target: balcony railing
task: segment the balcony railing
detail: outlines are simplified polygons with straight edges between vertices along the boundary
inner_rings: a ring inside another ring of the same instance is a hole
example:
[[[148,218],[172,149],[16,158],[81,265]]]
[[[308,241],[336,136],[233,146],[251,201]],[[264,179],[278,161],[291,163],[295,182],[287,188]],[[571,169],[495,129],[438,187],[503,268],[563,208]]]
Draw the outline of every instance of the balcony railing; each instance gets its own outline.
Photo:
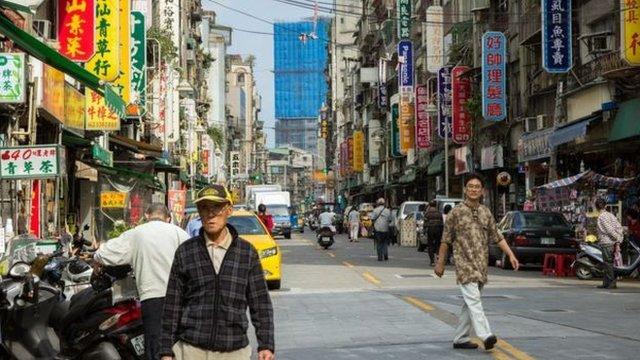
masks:
[[[619,52],[612,52],[601,56],[584,64],[573,68],[573,72],[574,76],[568,78],[568,91],[585,85],[595,80],[599,77],[610,78],[615,78],[617,73],[618,74],[622,73],[618,70],[631,69],[635,69],[621,59]]]

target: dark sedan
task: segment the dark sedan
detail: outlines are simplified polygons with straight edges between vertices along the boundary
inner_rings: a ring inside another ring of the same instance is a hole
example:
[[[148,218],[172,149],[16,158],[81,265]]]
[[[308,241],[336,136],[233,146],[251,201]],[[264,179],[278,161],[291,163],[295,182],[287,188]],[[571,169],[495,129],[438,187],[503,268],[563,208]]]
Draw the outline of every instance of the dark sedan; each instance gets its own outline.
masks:
[[[575,254],[577,247],[573,230],[562,214],[551,212],[533,212],[516,211],[507,213],[497,226],[501,231],[509,245],[521,263],[542,263],[545,253],[570,254]],[[497,245],[490,244],[489,253],[489,260],[492,265],[499,259],[503,267],[508,267],[509,263]]]

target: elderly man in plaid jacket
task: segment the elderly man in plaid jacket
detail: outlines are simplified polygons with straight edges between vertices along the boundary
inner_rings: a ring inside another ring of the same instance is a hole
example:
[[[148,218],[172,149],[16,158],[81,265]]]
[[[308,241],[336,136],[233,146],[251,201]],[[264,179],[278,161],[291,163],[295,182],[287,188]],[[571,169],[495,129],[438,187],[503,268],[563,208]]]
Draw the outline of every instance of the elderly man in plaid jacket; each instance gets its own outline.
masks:
[[[176,252],[169,279],[164,309],[160,355],[162,360],[175,359],[195,360],[202,359],[231,360],[250,360],[251,350],[247,336],[248,322],[246,311],[248,306],[258,342],[258,360],[274,360],[274,334],[273,309],[258,254],[251,244],[239,238],[236,230],[226,222],[233,210],[231,197],[227,189],[220,185],[211,185],[199,192],[195,201],[202,220],[202,228],[199,235],[183,243]]]

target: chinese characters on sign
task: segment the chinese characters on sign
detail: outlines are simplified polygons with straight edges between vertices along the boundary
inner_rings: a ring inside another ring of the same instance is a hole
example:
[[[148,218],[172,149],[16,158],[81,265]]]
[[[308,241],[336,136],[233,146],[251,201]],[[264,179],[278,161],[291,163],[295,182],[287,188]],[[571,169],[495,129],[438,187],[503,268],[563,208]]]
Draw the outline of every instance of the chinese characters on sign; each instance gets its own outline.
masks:
[[[353,132],[353,139],[354,163],[353,172],[363,172],[364,168],[364,152],[365,154],[364,148],[365,144],[364,143],[364,133],[359,130]]]
[[[65,96],[64,88],[65,82],[64,77],[64,73],[48,65],[44,65],[43,74],[43,84],[45,91],[43,91],[42,106],[47,112],[55,117],[59,121],[63,123],[65,122]]]
[[[377,99],[378,105],[381,111],[386,111],[389,105],[389,101],[387,85],[386,77],[387,65],[387,60],[380,58],[378,62],[378,97]]]
[[[328,117],[327,119],[328,114],[326,110],[324,110],[320,112],[320,119],[321,117],[320,126],[320,137],[323,139],[328,139],[329,137],[329,126]]]
[[[94,40],[95,32],[95,22],[96,6],[94,0],[58,0],[58,39],[60,46],[60,53],[73,61],[84,62],[88,61],[94,54],[96,45]]]
[[[25,68],[25,57],[23,53],[0,53],[0,103],[23,103],[25,100],[25,89],[26,85]]]
[[[518,157],[520,162],[529,161],[545,158],[550,156],[552,150],[549,142],[549,138],[554,129],[551,128],[540,131],[528,133],[523,135],[518,142]]]
[[[354,141],[353,136],[347,138],[347,174],[352,174],[354,169]]]
[[[472,131],[472,122],[471,115],[468,111],[466,105],[468,100],[471,96],[471,86],[470,79],[461,75],[470,69],[465,66],[457,66],[452,69],[451,75],[452,83],[452,138],[454,143],[461,144],[465,144],[470,140]]]
[[[95,54],[85,65],[86,69],[94,74],[102,80],[109,81],[114,81],[120,74],[120,69],[119,65],[120,57],[120,48],[119,37],[120,33],[119,22],[120,17],[119,6],[119,1],[109,0],[96,0],[96,15]]]
[[[640,15],[639,0],[620,0],[621,16],[620,15],[621,23],[621,54],[622,58],[632,65],[640,65]]]
[[[412,0],[398,0],[397,4],[398,14],[398,39],[409,39],[411,36],[411,22],[412,4]]]
[[[209,149],[205,149],[201,151],[201,174],[206,177],[207,177],[211,176],[210,171],[209,165],[210,159],[210,154],[211,154]]]
[[[412,95],[404,95],[400,97],[400,113],[399,117],[400,133],[400,149],[402,154],[406,154],[409,150],[414,148],[414,134],[415,132],[413,116],[414,116],[414,110],[412,102]]]
[[[542,34],[543,38],[542,45],[542,50],[543,68],[550,73],[566,73],[572,66],[572,31],[571,0],[542,0]]]
[[[169,190],[168,197],[168,205],[171,212],[174,218],[179,225],[181,223],[185,214],[186,202],[186,190]]]
[[[482,114],[485,119],[491,121],[502,121],[507,117],[506,100],[506,39],[504,34],[500,32],[489,31],[484,34],[482,38],[482,85],[483,89],[482,96]]]
[[[441,68],[438,72],[437,86],[438,88],[438,124],[437,129],[438,135],[442,138],[451,137],[451,128],[452,120],[451,116],[452,104],[452,85],[451,76],[452,66],[446,66]]]
[[[127,105],[130,101],[131,81],[131,35],[130,22],[131,18],[130,9],[130,0],[120,0],[120,4],[119,11],[120,11],[118,44],[119,48],[119,69],[121,70],[118,77],[115,82],[114,89]]]
[[[85,90],[85,108],[86,130],[100,130],[104,131],[115,130],[120,130],[120,120],[113,110],[106,106],[105,100],[103,96],[86,87]]]
[[[65,100],[64,105],[64,112],[65,126],[77,129],[84,130],[85,103],[85,99],[84,95],[70,85],[70,84],[64,83],[64,96]]]
[[[430,116],[427,110],[430,102],[430,98],[427,86],[425,85],[416,85],[415,107],[416,131],[415,135],[416,147],[418,151],[423,150],[428,150],[431,146],[431,121]]]
[[[146,41],[145,18],[144,13],[134,10],[131,14],[131,38],[130,42],[131,48],[131,102],[138,105],[140,109],[145,109],[146,93],[145,89],[146,83]]]
[[[104,209],[110,208],[113,209],[121,209],[125,207],[126,197],[127,194],[125,192],[109,191],[100,193],[100,207]]]
[[[59,167],[59,148],[55,145],[46,145],[44,146],[29,146],[9,148],[0,148],[0,178],[5,179],[13,179],[36,178],[54,177],[58,175]]]
[[[400,65],[400,72],[398,77],[399,81],[399,92],[401,95],[407,94],[412,95],[413,91],[413,83],[414,79],[413,68],[413,45],[411,41],[407,40],[403,40],[398,43],[398,54]]]
[[[230,152],[231,164],[231,175],[233,179],[239,175],[240,165],[240,152],[238,151],[232,151]]]
[[[443,43],[443,10],[441,6],[429,6],[426,11],[426,50],[427,57],[426,62],[427,71],[433,73],[437,73],[440,68],[444,66]]]
[[[391,139],[390,143],[391,149],[391,155],[395,157],[401,157],[402,155],[400,148],[400,130],[398,122],[399,120],[399,105],[396,103],[391,106]]]

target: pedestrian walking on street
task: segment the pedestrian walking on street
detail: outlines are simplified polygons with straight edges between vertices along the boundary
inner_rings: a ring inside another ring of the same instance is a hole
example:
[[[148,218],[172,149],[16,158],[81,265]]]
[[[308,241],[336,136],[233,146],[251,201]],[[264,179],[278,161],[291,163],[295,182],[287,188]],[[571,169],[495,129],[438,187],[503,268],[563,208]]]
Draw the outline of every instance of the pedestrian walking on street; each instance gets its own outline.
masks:
[[[267,209],[265,205],[261,203],[258,207],[258,217],[265,226],[271,235],[274,225],[273,219],[272,215],[268,214],[267,213]]]
[[[430,259],[430,266],[434,266],[435,262],[435,258],[440,247],[444,224],[443,216],[438,209],[436,200],[431,200],[431,201],[425,214],[425,226],[427,231],[428,251],[428,255]]]
[[[180,246],[176,252],[168,283],[162,323],[161,359],[194,360],[207,359],[250,360],[251,350],[247,333],[248,327],[247,306],[250,312],[258,344],[258,360],[274,360],[274,332],[273,309],[258,253],[250,243],[238,237],[237,231],[227,221],[233,210],[232,198],[225,186],[214,184],[200,190],[195,201],[199,213],[203,221],[203,228],[198,236],[190,239]]]
[[[453,209],[446,219],[438,260],[435,269],[435,274],[440,277],[444,274],[445,262],[449,246],[453,246],[453,253],[456,269],[457,282],[461,290],[464,301],[453,341],[453,349],[474,349],[479,346],[470,341],[470,332],[472,325],[476,334],[483,342],[486,350],[492,349],[497,341],[496,336],[492,333],[483,309],[481,299],[481,293],[484,286],[487,282],[489,241],[496,243],[504,253],[506,253],[514,270],[519,269],[519,262],[498,230],[493,216],[490,210],[480,202],[484,189],[483,179],[479,175],[473,174],[466,179],[465,186],[465,201]]]
[[[348,215],[349,231],[350,242],[358,242],[360,225],[360,214],[355,204],[351,209]]]
[[[603,273],[603,284],[597,288],[614,289],[617,287],[616,282],[616,276],[614,270],[614,251],[616,244],[620,244],[623,239],[623,230],[622,226],[615,215],[606,210],[606,200],[599,198],[595,202],[596,208],[599,212],[597,220],[597,225],[598,239],[602,250],[604,270]]]
[[[162,314],[169,275],[175,252],[182,243],[189,238],[188,234],[179,227],[171,223],[171,216],[166,206],[162,204],[152,204],[146,211],[145,215],[147,222],[123,233],[119,237],[112,239],[101,245],[95,253],[94,258],[97,262],[110,266],[130,265],[134,271],[137,289],[140,297],[147,359],[157,360],[160,342]]]
[[[390,209],[391,215],[390,223],[389,236],[389,240],[391,245],[400,245],[398,241],[398,235],[397,237],[398,231],[396,226],[397,222],[397,215],[400,209],[395,207]]]
[[[377,201],[377,207],[372,211],[371,218],[373,223],[374,233],[374,240],[376,247],[378,261],[388,261],[388,246],[391,217],[391,213],[389,209],[385,207],[385,199],[380,197]]]

